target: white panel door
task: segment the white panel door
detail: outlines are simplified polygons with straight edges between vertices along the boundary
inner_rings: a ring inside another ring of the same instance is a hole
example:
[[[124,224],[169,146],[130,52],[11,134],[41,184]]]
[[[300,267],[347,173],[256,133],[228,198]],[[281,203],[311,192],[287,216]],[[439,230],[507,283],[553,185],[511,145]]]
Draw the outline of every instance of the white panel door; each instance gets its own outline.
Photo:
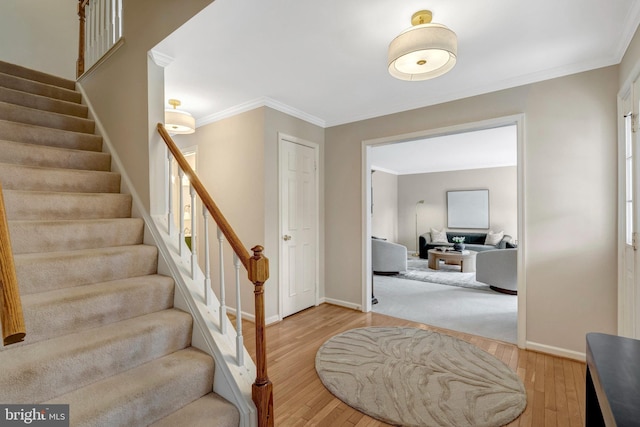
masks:
[[[316,173],[316,153],[314,148],[282,139],[280,145],[280,175],[282,250],[281,288],[283,295],[283,317],[290,315],[317,304],[317,253],[318,225]]]

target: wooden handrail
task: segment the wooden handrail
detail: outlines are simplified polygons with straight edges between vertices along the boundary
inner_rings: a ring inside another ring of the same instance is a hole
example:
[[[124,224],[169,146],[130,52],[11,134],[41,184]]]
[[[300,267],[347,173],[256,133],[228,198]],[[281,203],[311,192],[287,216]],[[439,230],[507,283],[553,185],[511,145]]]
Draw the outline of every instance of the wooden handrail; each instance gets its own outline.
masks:
[[[160,134],[179,166],[188,178],[194,189],[230,244],[233,250],[239,258],[245,268],[249,271],[249,260],[251,256],[248,251],[242,244],[240,240],[231,226],[217,206],[210,195],[176,145],[162,123],[158,123],[157,127]]]
[[[255,381],[252,387],[252,398],[257,407],[259,427],[273,427],[274,423],[273,408],[273,386],[267,375],[265,326],[264,289],[264,284],[269,276],[269,260],[262,254],[264,247],[256,246],[252,248],[253,256],[251,256],[204,186],[172,139],[162,123],[158,123],[157,128],[159,133],[181,169],[185,173],[194,189],[231,246],[233,250],[247,271],[249,280],[254,284],[256,343],[256,367],[257,373]]]
[[[78,3],[79,30],[79,49],[77,62],[76,67],[76,76],[79,77],[84,73],[85,63],[85,21],[86,23],[85,7],[89,4],[89,0],[79,0]]]
[[[8,225],[1,183],[0,186],[0,300],[0,320],[2,323],[3,342],[5,346],[23,341],[26,334],[24,319],[21,301],[11,245]]]

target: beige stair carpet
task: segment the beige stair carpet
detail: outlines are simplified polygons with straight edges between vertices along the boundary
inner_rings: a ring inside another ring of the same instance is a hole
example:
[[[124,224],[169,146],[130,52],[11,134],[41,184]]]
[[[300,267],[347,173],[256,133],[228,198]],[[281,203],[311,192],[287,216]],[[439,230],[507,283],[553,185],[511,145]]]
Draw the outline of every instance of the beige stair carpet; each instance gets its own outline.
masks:
[[[120,193],[120,175],[110,171],[111,157],[102,151],[102,138],[94,133],[95,123],[90,119],[74,82],[0,61],[0,174],[27,330],[25,342],[0,348],[0,366],[4,367],[0,381],[0,403],[58,403],[70,405],[71,426],[144,426],[156,423],[161,426],[238,426],[240,414],[233,405],[213,393],[214,362],[211,356],[191,347],[192,319],[189,314],[173,308],[174,283],[172,278],[157,274],[158,248],[143,244],[144,222],[131,216],[131,196]]]

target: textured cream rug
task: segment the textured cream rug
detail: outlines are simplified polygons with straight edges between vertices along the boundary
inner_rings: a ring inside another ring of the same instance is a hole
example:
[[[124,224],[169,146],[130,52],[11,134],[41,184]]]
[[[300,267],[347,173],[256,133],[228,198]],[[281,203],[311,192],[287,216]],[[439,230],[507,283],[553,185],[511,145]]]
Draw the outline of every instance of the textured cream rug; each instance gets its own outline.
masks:
[[[518,417],[526,406],[526,393],[522,382],[510,368],[498,359],[473,345],[453,337],[435,332],[414,328],[390,327],[369,327],[350,330],[331,338],[321,346],[316,355],[316,370],[325,387],[342,401],[374,418],[394,425],[411,426],[498,427],[506,424]]]

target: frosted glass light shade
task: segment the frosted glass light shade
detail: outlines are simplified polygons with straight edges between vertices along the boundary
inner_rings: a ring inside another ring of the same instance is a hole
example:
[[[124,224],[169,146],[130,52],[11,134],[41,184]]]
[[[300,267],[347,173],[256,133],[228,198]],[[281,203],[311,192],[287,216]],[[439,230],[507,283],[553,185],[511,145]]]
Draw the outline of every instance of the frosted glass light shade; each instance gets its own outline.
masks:
[[[455,66],[457,55],[457,39],[455,33],[444,25],[428,23],[413,26],[405,30],[390,43],[388,53],[388,69],[390,74],[398,79],[412,81],[426,80],[440,76],[451,70]]]
[[[168,132],[176,134],[189,134],[195,132],[195,120],[193,116],[187,112],[174,109],[165,109],[165,126]]]

